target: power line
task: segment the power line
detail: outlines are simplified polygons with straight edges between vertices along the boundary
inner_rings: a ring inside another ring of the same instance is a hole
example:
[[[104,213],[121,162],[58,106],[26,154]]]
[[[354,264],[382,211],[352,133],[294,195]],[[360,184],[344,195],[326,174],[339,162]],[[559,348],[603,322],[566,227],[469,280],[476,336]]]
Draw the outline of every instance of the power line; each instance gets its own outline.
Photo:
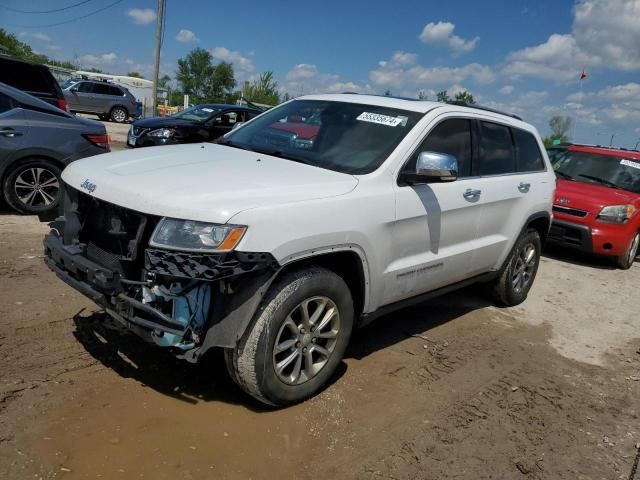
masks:
[[[48,27],[57,26],[74,22],[83,19],[101,12],[118,4],[124,0],[117,0],[104,7],[89,13],[66,21],[48,24],[36,25],[13,25],[14,27],[25,28],[41,28]]]
[[[53,13],[67,10],[87,3],[94,0],[84,0],[77,3],[61,8],[48,10],[34,11],[29,11],[17,9],[3,5],[0,5],[0,7],[14,12],[26,14],[36,14]]]

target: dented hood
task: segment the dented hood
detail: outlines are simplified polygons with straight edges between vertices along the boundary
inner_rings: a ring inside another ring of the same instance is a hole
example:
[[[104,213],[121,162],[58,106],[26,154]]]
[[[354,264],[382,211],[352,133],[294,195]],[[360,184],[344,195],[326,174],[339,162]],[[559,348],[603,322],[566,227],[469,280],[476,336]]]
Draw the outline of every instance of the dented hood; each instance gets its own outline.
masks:
[[[66,184],[73,188],[107,202],[148,214],[219,223],[225,223],[240,211],[258,207],[324,198],[345,194],[354,189],[358,182],[354,176],[298,163],[289,160],[215,144],[204,143],[135,149],[90,157],[72,163],[64,171],[62,177]]]

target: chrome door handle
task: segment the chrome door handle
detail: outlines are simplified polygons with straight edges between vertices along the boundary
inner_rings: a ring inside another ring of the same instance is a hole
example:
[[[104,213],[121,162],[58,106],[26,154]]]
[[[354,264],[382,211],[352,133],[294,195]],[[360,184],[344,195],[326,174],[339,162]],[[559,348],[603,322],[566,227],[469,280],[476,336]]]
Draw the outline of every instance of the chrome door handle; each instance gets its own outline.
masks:
[[[23,133],[12,129],[2,129],[4,130],[0,130],[0,135],[2,135],[8,137],[12,137],[21,136],[22,134]]]
[[[521,182],[518,187],[519,191],[523,193],[527,193],[529,190],[531,185],[529,183],[525,183]]]
[[[481,190],[475,189],[468,189],[463,193],[463,197],[466,199],[474,199],[478,198],[481,194]]]

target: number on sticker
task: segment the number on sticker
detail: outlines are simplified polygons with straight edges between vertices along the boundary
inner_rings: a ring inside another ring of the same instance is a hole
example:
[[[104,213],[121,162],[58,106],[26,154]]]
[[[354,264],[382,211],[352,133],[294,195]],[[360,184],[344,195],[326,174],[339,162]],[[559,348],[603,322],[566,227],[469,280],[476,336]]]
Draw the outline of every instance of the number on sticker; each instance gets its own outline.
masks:
[[[362,121],[393,127],[395,127],[401,123],[402,123],[402,119],[394,117],[378,114],[367,112],[362,112],[357,118],[357,120]]]
[[[620,161],[620,164],[626,166],[637,169],[640,169],[640,163],[635,162],[628,160],[623,159],[623,160]]]

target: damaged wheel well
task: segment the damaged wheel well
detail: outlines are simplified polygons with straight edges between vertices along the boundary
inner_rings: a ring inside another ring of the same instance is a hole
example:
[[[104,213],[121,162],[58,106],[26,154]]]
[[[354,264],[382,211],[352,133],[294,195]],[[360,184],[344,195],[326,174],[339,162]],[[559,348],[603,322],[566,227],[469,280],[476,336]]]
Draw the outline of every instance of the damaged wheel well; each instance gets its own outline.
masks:
[[[357,319],[361,316],[364,306],[366,290],[366,281],[362,259],[354,250],[346,251],[331,252],[299,260],[286,264],[279,273],[278,277],[289,271],[303,269],[309,266],[319,266],[334,272],[342,278],[350,289],[354,304],[354,318]]]

